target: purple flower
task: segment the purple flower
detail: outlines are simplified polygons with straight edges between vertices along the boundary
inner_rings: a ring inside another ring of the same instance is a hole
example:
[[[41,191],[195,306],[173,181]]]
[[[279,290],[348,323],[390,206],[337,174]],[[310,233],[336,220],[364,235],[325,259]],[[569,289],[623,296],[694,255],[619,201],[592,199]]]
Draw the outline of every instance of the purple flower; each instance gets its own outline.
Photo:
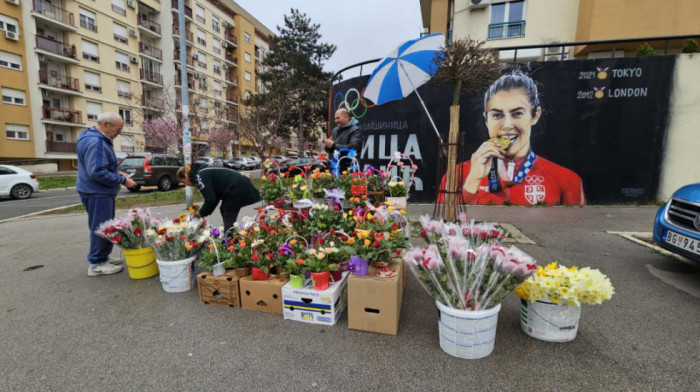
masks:
[[[220,238],[218,237],[222,234],[221,233],[218,229],[219,228],[212,228],[210,231],[210,236],[215,239]]]

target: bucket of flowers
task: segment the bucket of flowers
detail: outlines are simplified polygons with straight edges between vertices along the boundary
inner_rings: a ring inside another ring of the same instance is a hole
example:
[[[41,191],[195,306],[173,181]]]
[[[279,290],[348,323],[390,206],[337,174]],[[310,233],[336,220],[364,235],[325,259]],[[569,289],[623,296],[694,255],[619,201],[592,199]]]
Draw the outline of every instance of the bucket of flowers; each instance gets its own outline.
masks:
[[[205,233],[205,245],[200,253],[198,265],[199,267],[211,272],[213,276],[220,276],[224,274],[226,269],[233,267],[231,265],[227,266],[227,263],[230,259],[230,254],[227,243],[219,228],[213,228],[206,232]]]
[[[305,261],[306,252],[308,248],[308,243],[306,239],[297,235],[293,235],[284,241],[278,248],[275,255],[274,263],[277,268],[283,270],[280,274],[280,277],[285,276],[290,280],[290,286],[296,288],[303,287],[306,277],[305,275],[308,268]]]
[[[430,244],[426,247],[412,249],[403,254],[406,264],[424,288],[435,298],[439,313],[438,323],[441,348],[449,354],[457,357],[475,359],[487,356],[493,351],[498,315],[501,308],[501,302],[521,283],[531,276],[536,270],[535,260],[515,247],[502,247],[498,241],[474,246],[468,238],[463,236],[459,226],[437,221],[423,220],[424,231],[431,230],[431,234],[425,236]]]
[[[597,269],[572,267],[568,268],[553,261],[545,267],[538,267],[536,272],[521,284],[515,291],[516,295],[521,298],[521,327],[524,332],[533,338],[553,342],[564,342],[574,340],[577,334],[581,312],[581,305],[596,305],[610,299],[614,293],[614,289],[609,279]]]
[[[150,246],[150,242],[146,234],[147,231],[157,225],[160,221],[150,215],[150,211],[146,208],[136,208],[129,211],[125,217],[119,217],[102,223],[96,231],[97,235],[108,240],[119,247],[123,252],[129,275],[131,279],[142,279],[151,277],[157,275],[159,272],[155,254]]]
[[[332,189],[337,188],[338,184],[337,178],[332,175],[329,171],[322,171],[317,168],[310,174],[311,186],[311,195],[315,203],[323,203],[325,196],[324,189]]]
[[[385,173],[385,177],[391,177],[387,183],[385,188],[385,194],[386,200],[391,202],[396,208],[406,208],[409,191],[414,182],[415,174],[418,168],[409,155],[403,154],[398,151],[396,151],[387,165]],[[411,175],[407,186],[402,178],[408,171]],[[392,175],[396,173],[397,171],[399,175]],[[404,161],[408,161],[407,165]]]
[[[397,208],[405,209],[407,204],[408,193],[408,189],[405,185],[403,181],[398,177],[394,177],[389,180],[385,189],[385,200],[390,203]]]
[[[339,268],[338,264],[333,263],[329,263],[328,255],[337,252],[338,248],[326,247],[319,245],[308,250],[307,255],[307,262],[311,276],[314,282],[314,289],[320,291],[328,289],[330,286],[330,271],[335,271]]]
[[[194,282],[194,261],[201,246],[206,239],[204,234],[207,229],[207,221],[200,218],[195,218],[188,214],[181,214],[178,218],[171,220],[163,220],[158,226],[157,230],[150,229],[146,232],[155,253],[160,272],[160,278],[163,288],[167,292],[180,292],[192,290]]]

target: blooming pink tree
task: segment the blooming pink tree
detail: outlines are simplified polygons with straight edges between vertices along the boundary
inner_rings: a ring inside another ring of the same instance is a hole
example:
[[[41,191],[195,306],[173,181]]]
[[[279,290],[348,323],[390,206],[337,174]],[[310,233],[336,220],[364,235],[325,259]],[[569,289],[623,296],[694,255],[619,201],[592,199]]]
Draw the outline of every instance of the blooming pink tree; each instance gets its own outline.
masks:
[[[182,127],[175,119],[167,117],[162,117],[153,120],[144,122],[143,127],[147,146],[154,149],[165,152],[177,152],[178,144],[182,142]]]
[[[237,140],[237,136],[235,130],[231,127],[218,127],[211,129],[208,133],[208,139],[209,145],[213,147],[219,151],[225,151],[229,149],[233,141]]]

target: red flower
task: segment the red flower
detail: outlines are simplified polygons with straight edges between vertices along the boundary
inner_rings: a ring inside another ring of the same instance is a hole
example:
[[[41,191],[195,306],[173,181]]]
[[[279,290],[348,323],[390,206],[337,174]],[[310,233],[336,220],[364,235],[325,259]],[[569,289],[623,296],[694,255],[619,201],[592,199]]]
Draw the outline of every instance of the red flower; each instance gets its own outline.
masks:
[[[422,237],[426,237],[427,234],[425,230],[423,232],[422,230],[420,234]]]
[[[376,240],[375,239],[374,246],[375,248],[379,248],[381,244],[380,241]]]
[[[173,218],[173,223],[180,223],[180,219],[179,218],[175,218],[174,220]]]
[[[271,259],[271,257],[272,259],[274,255],[272,253],[268,253],[267,257]]]
[[[157,231],[158,236],[159,235],[163,235],[162,234],[166,233],[167,229],[165,228],[163,228]]]
[[[207,223],[207,221],[205,220],[203,220],[202,225],[202,227],[206,227]]]
[[[253,261],[258,261],[259,259],[260,258],[256,255],[253,255],[252,258]]]
[[[174,241],[174,237],[170,236],[166,236],[166,240],[169,241]]]
[[[325,241],[322,237],[319,241],[320,244],[323,245],[324,245]]]
[[[398,226],[397,224],[393,224],[392,226],[392,230],[397,230]]]
[[[183,241],[187,240],[186,239],[186,236],[180,236],[180,240]]]
[[[134,228],[134,234],[136,235],[140,235],[142,234],[142,230],[140,228],[136,228],[135,230]]]
[[[117,244],[120,244],[122,240],[121,236],[117,234],[117,235],[114,236],[113,239]]]
[[[398,249],[394,252],[398,255],[402,254],[401,253],[401,249]]]
[[[330,235],[334,235],[335,234],[335,230],[336,229],[332,228],[330,230]]]

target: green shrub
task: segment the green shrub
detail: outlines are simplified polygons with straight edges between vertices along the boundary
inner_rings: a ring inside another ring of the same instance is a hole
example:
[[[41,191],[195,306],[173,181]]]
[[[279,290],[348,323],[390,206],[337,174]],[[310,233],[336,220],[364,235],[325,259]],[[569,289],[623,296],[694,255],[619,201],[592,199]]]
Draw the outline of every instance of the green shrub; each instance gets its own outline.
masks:
[[[654,50],[649,44],[645,42],[645,43],[639,46],[636,52],[636,57],[638,57],[651,56],[655,54]]]
[[[684,43],[682,47],[682,53],[700,53],[700,45],[697,40],[693,39],[687,39]]]

